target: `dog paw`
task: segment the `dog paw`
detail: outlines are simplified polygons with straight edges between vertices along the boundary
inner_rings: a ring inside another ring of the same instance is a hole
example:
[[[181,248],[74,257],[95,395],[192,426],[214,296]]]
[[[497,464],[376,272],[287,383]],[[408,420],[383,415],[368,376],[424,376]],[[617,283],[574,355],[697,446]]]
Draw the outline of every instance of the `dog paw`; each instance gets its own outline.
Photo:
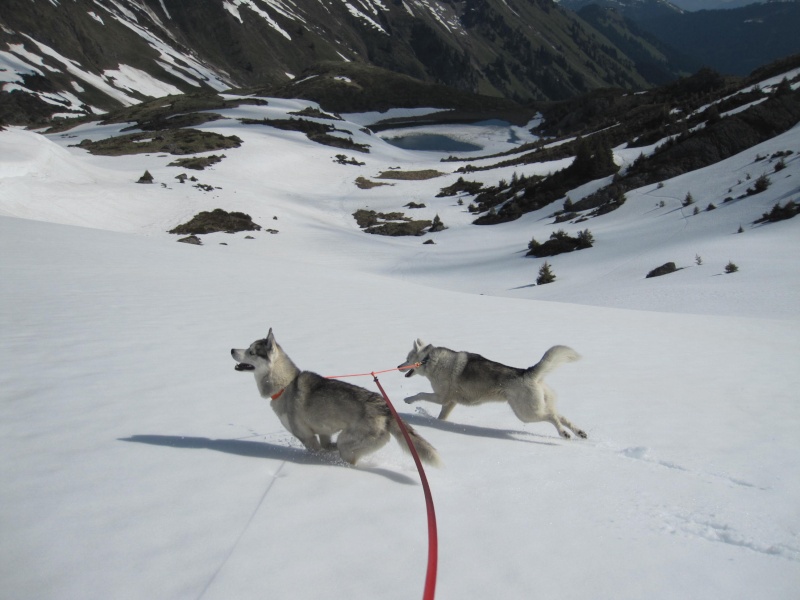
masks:
[[[588,436],[585,432],[581,430],[577,430],[576,433],[580,438],[586,439]]]
[[[565,439],[571,439],[571,436],[567,431],[563,431],[563,430],[559,432],[560,436],[564,438]]]

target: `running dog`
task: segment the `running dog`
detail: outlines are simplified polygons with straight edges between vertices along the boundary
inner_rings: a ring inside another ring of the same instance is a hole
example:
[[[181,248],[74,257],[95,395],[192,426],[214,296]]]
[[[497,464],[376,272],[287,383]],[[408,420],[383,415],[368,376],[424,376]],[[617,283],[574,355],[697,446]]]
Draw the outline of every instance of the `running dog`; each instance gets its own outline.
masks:
[[[457,404],[474,405],[492,401],[504,401],[508,403],[518,418],[524,422],[551,422],[556,428],[561,437],[571,438],[567,429],[584,439],[588,435],[556,411],[556,395],[543,381],[544,376],[561,364],[578,360],[581,356],[570,347],[558,345],[550,348],[536,365],[526,369],[511,367],[489,360],[478,354],[452,350],[427,344],[417,338],[404,364],[399,365],[399,369],[407,369],[406,378],[418,373],[430,381],[433,393],[421,393],[405,398],[406,404],[421,401],[433,402],[442,406],[438,419],[445,420]]]
[[[394,437],[404,450],[408,451],[404,436],[385,401],[379,394],[342,381],[326,378],[312,372],[300,370],[280,347],[270,329],[267,337],[254,342],[246,349],[232,349],[231,354],[236,363],[236,371],[253,372],[261,396],[272,400],[271,405],[283,425],[311,451],[330,450],[337,449],[343,461],[354,465],[365,455],[378,450],[388,442],[390,435]],[[422,461],[435,466],[441,464],[437,451],[410,426],[404,424]],[[338,433],[335,443],[332,438]]]

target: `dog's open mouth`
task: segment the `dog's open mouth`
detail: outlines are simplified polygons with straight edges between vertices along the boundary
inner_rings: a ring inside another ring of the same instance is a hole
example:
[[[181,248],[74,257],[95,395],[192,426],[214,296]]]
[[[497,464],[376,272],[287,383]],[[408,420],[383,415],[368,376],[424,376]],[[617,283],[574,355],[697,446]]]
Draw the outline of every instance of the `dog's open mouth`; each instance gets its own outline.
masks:
[[[405,375],[406,378],[410,377],[414,374],[415,370],[415,369],[412,368],[407,371]]]
[[[240,371],[251,371],[256,370],[254,366],[248,363],[237,363],[235,366],[235,370]]]

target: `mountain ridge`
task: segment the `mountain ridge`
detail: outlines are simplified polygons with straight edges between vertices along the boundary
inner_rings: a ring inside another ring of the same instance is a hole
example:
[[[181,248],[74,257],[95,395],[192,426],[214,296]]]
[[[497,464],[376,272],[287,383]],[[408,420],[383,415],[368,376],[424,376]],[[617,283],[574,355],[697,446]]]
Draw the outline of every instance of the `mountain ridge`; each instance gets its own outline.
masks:
[[[260,0],[197,0],[189,4],[175,0],[77,0],[55,3],[45,0],[6,0],[0,23],[0,82],[4,83],[2,104],[18,108],[9,112],[14,119],[26,101],[6,96],[15,93],[35,97],[29,110],[35,115],[55,114],[97,113],[160,95],[251,86],[283,86],[314,64],[334,61],[364,63],[462,91],[505,98],[518,102],[563,99],[605,86],[643,89],[654,83],[637,70],[635,62],[583,19],[549,0],[524,0],[511,4],[497,0],[386,2],[367,0],[357,5],[343,1],[323,4],[315,0],[301,0],[294,3]],[[152,89],[131,89],[131,70],[149,75]]]

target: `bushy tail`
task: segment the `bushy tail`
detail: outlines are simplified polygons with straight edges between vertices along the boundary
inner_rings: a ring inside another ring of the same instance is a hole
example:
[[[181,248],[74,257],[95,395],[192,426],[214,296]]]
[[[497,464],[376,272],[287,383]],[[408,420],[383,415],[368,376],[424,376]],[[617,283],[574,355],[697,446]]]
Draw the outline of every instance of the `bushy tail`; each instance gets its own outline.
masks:
[[[407,423],[403,422],[406,429],[422,462],[437,467],[441,466],[442,462],[435,448],[426,440],[422,437]],[[389,428],[389,431],[399,444],[403,450],[410,453],[406,440],[397,422],[392,417]]]
[[[541,360],[535,365],[527,370],[527,375],[533,378],[537,382],[542,380],[546,374],[550,372],[560,365],[566,362],[573,362],[582,358],[576,351],[569,347],[561,345],[557,345],[552,347],[546,351]]]

